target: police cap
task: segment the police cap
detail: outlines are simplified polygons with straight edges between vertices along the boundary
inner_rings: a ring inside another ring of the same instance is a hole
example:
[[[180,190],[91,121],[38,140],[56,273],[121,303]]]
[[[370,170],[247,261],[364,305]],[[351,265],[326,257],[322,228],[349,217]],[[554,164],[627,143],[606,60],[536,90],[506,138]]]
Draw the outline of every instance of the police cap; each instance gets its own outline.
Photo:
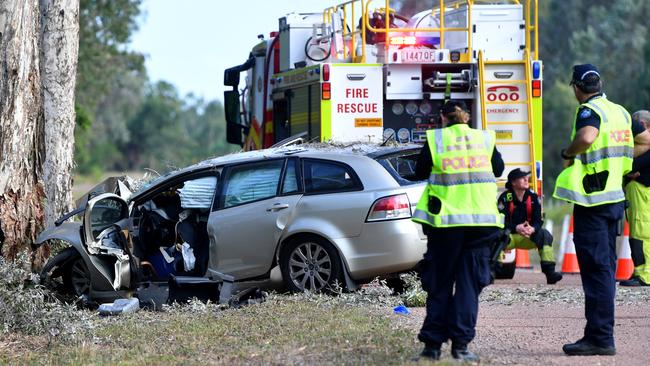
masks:
[[[527,172],[523,171],[519,168],[516,168],[509,172],[508,176],[507,177],[508,181],[506,183],[506,188],[508,189],[512,189],[512,185],[511,183],[513,180],[525,177],[531,174],[531,172]]]
[[[597,85],[600,81],[600,75],[598,71],[597,67],[591,64],[582,64],[578,65],[574,65],[572,77],[570,85],[587,86],[592,86]]]

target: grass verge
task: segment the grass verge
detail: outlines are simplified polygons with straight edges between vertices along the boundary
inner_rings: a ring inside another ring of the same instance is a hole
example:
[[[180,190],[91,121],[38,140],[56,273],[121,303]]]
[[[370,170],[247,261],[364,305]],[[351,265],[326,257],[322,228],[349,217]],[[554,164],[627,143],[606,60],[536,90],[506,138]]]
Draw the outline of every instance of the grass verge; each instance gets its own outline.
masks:
[[[117,364],[172,365],[218,364],[223,365],[260,364],[284,365],[291,364],[344,365],[355,364],[413,364],[412,357],[422,350],[412,326],[403,315],[394,314],[393,307],[403,302],[400,297],[390,295],[391,291],[380,282],[354,293],[339,293],[335,296],[306,294],[288,295],[271,294],[266,302],[237,309],[225,309],[213,304],[205,304],[197,301],[183,306],[167,306],[163,312],[141,312],[115,317],[99,317],[95,312],[79,311],[88,331],[73,341],[58,341],[32,334],[18,333],[5,334],[0,341],[0,364],[24,364],[45,365],[76,364],[111,365]]]

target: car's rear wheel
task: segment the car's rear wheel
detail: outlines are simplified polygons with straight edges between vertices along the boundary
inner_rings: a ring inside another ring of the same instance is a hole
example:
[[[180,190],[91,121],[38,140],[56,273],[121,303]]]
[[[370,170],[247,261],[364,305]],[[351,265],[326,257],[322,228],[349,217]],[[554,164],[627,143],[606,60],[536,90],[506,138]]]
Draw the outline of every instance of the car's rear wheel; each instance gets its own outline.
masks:
[[[299,239],[293,240],[283,247],[280,257],[280,266],[285,284],[290,291],[295,292],[302,292],[306,291],[315,292],[320,292],[332,289],[336,282],[341,283],[342,274],[341,263],[338,253],[334,247],[324,239],[315,237],[305,237]]]

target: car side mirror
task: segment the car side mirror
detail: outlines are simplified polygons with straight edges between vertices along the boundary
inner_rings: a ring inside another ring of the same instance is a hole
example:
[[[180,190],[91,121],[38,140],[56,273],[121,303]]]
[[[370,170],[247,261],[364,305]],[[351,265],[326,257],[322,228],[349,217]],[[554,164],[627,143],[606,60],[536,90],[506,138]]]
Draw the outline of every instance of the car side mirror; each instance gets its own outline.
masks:
[[[103,230],[128,217],[128,206],[125,201],[118,196],[109,193],[103,194],[89,200],[84,219],[84,224],[87,236],[87,240],[94,242],[98,239]]]

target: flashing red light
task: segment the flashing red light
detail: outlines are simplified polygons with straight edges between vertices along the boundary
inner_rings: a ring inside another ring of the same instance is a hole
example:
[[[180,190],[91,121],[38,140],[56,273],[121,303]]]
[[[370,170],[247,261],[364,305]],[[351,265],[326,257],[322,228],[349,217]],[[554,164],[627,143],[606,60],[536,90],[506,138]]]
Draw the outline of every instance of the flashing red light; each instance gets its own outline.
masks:
[[[533,80],[532,83],[532,96],[535,97],[541,97],[541,87],[542,85],[541,80]]]
[[[325,64],[324,66],[323,64],[323,81],[329,81],[330,75],[330,68],[329,64]]]
[[[330,100],[331,98],[331,84],[328,82],[324,82],[322,85],[322,99],[325,100]]]

